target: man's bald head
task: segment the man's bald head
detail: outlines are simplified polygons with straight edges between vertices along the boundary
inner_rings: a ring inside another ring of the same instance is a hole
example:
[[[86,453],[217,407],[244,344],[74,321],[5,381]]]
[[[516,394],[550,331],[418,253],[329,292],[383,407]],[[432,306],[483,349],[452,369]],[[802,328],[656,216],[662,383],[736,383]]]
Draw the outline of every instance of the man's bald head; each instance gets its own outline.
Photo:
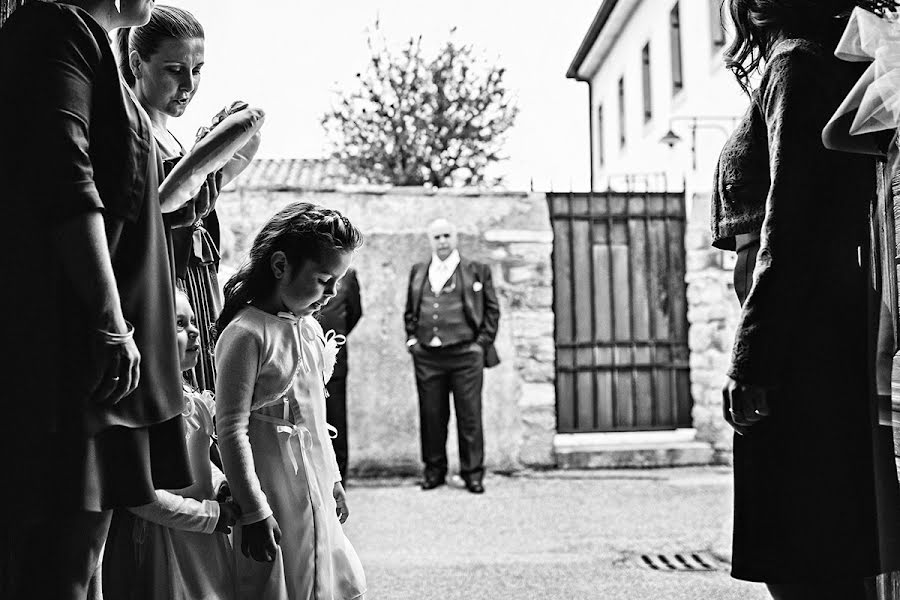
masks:
[[[457,230],[454,224],[443,218],[439,218],[430,223],[427,228],[428,237],[433,251],[443,262],[457,247],[458,243],[457,234]]]

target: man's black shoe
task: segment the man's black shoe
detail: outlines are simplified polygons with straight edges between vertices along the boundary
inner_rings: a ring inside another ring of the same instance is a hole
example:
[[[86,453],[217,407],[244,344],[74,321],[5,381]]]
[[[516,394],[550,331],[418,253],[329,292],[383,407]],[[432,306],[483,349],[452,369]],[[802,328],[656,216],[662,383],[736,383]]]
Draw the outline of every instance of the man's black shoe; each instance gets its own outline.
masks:
[[[430,490],[438,487],[446,483],[444,478],[432,477],[427,477],[421,482],[420,486],[422,490]]]
[[[465,484],[466,488],[470,493],[477,494],[482,494],[486,491],[483,485],[480,481],[466,481]]]

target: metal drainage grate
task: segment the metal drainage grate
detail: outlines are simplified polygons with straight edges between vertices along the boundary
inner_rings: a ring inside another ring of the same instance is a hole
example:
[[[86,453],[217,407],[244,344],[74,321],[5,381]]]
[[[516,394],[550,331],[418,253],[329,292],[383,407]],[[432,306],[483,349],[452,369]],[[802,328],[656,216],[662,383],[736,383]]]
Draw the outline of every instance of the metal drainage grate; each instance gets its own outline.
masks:
[[[719,569],[718,563],[709,556],[704,553],[678,553],[674,554],[642,554],[636,562],[643,567],[659,571],[714,571]]]

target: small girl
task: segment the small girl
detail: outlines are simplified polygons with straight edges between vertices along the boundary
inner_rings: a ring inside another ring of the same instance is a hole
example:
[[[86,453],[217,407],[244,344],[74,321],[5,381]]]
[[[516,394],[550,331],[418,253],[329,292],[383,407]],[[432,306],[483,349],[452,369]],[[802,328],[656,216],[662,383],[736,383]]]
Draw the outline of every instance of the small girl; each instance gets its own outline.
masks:
[[[128,599],[179,600],[228,600],[236,597],[232,553],[228,536],[240,513],[238,508],[227,496],[225,477],[210,461],[209,452],[213,429],[214,403],[210,392],[199,393],[185,384],[183,413],[186,427],[186,442],[195,483],[187,488],[174,491],[157,490],[155,502],[115,513],[104,555],[103,570],[103,595],[106,600]],[[181,371],[187,372],[196,365],[201,348],[196,319],[185,292],[176,291],[176,332]]]
[[[294,203],[279,211],[255,238],[248,261],[225,285],[225,305],[217,324],[220,335],[216,346],[218,431],[221,454],[234,498],[244,508],[238,542],[243,556],[236,554],[239,599],[348,600],[362,598],[367,586],[359,559],[340,527],[349,513],[325,417],[325,373],[333,365],[334,352],[326,359],[324,331],[311,315],[335,295],[336,285],[349,267],[354,252],[361,243],[361,233],[340,213],[307,203]]]

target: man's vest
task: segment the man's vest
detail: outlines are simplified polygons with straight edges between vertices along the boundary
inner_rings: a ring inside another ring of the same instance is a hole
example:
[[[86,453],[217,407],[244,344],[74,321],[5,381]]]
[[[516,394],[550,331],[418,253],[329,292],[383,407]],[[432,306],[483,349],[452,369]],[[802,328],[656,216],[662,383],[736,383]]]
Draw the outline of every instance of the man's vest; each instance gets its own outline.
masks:
[[[445,346],[474,341],[475,334],[464,312],[463,288],[458,266],[439,293],[434,295],[427,277],[424,283],[419,312],[417,339],[422,346],[430,347]]]

